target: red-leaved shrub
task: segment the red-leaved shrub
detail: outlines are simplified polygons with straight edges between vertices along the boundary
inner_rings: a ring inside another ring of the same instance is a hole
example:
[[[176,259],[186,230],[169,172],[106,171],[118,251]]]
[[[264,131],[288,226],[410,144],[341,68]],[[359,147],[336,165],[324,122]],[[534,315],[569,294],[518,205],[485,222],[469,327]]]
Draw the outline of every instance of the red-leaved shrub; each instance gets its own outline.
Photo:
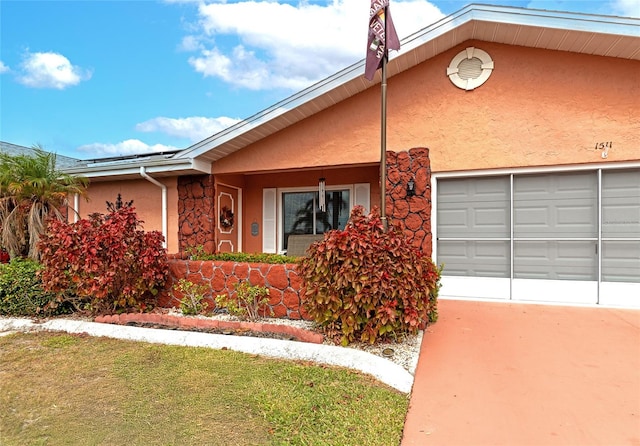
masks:
[[[8,253],[2,248],[0,246],[0,263],[8,263],[10,259],[10,257]]]
[[[153,303],[153,298],[165,283],[168,266],[166,252],[162,245],[164,237],[158,231],[144,232],[133,207],[123,207],[106,215],[96,214],[72,224],[55,220],[49,220],[47,232],[40,242],[42,270],[41,275],[44,290],[58,292],[58,302],[69,301],[78,307],[89,305],[89,310],[95,314],[133,308],[143,310]]]
[[[344,230],[334,230],[325,234],[324,240],[314,243],[307,252],[309,256],[301,258],[298,265],[303,282],[303,303],[310,316],[323,327],[329,335],[339,339],[343,345],[357,340],[371,343],[404,334],[416,332],[437,319],[437,296],[439,288],[440,272],[431,259],[409,243],[402,232],[391,227],[385,232],[377,207],[366,217],[361,206],[356,206]]]

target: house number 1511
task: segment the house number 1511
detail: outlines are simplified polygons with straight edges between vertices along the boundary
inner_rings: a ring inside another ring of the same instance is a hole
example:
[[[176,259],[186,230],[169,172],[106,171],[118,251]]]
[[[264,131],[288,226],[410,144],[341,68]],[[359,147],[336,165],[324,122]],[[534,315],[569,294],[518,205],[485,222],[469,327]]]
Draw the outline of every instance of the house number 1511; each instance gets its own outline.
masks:
[[[596,143],[595,150],[605,150],[611,148],[612,148],[612,142],[610,141],[608,142],[602,142]]]

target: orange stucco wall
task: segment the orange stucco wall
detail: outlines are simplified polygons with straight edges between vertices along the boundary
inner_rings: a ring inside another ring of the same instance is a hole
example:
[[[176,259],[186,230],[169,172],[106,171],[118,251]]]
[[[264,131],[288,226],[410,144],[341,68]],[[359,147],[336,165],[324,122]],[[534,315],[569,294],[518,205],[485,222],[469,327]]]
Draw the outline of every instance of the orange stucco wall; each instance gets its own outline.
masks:
[[[264,188],[309,187],[310,188],[317,187],[319,177],[325,177],[327,187],[338,185],[346,185],[358,183],[370,183],[371,205],[379,204],[380,198],[379,175],[379,168],[376,164],[368,166],[337,169],[329,169],[307,170],[295,172],[288,172],[247,175],[242,177],[222,175],[216,176],[216,181],[243,188],[243,223],[242,228],[244,252],[262,252],[262,196]],[[254,221],[258,223],[260,230],[257,236],[251,236],[251,225]]]
[[[121,194],[123,202],[134,200],[133,204],[140,219],[144,221],[143,227],[147,231],[155,230],[162,231],[162,193],[160,188],[145,179],[110,182],[95,182],[90,184],[88,192],[91,201],[80,200],[79,213],[82,218],[86,218],[90,214],[96,212],[107,213],[106,201],[115,202],[119,192]],[[178,215],[177,204],[178,200],[177,189],[177,178],[156,178],[167,187],[168,218],[167,231],[167,249],[170,254],[178,251]]]
[[[527,48],[477,41],[469,41],[409,70],[389,79],[387,98],[387,149],[397,151],[418,147],[429,147],[433,172],[604,162],[594,145],[599,142],[610,141],[614,144],[605,162],[640,160],[640,62],[613,58]],[[223,159],[213,164],[214,173],[247,172],[329,165],[347,165],[359,162],[370,163],[379,161],[380,89],[378,83],[366,91]],[[496,64],[492,74],[483,86],[468,92],[455,87],[446,75],[446,68],[456,54],[471,45],[488,52]]]
[[[387,150],[399,152],[418,147],[428,147],[432,172],[640,161],[640,62],[613,58],[512,46],[478,41],[468,41],[407,71],[389,78],[387,95]],[[319,177],[325,177],[329,186],[367,182],[371,187],[371,206],[380,202],[378,163],[380,159],[380,85],[372,84],[371,88],[294,125],[215,162],[212,167],[216,183],[242,188],[242,228],[243,252],[262,252],[262,189],[276,187],[315,187]],[[105,200],[114,201],[119,191],[127,201],[133,198],[147,229],[161,230],[160,189],[143,179],[92,184],[89,190],[92,202],[81,204],[81,215],[105,211]],[[496,66],[486,84],[472,91],[464,91],[454,86],[446,75],[446,69],[455,54],[472,45],[489,53]],[[178,252],[177,178],[163,178],[169,189],[168,251]],[[604,160],[595,148],[596,143],[610,141],[613,146]],[[251,225],[255,221],[261,226],[258,236],[251,236]]]

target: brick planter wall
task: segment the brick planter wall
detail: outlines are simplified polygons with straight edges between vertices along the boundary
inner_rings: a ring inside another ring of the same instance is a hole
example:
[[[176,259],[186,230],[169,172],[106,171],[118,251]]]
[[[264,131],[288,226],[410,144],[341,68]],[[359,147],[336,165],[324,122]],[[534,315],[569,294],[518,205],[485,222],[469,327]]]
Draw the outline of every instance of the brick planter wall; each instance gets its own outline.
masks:
[[[414,148],[408,151],[396,152],[387,151],[387,188],[386,205],[387,213],[390,223],[404,231],[413,245],[421,249],[427,256],[432,254],[431,211],[431,172],[428,148]],[[407,198],[407,183],[411,178],[415,183],[415,195]]]
[[[200,284],[210,287],[211,291],[208,297],[213,305],[213,299],[219,294],[233,294],[234,286],[238,281],[247,280],[254,286],[266,286],[270,293],[268,305],[273,312],[273,317],[295,319],[309,319],[308,315],[301,306],[300,289],[302,283],[294,264],[271,264],[225,261],[198,261],[171,259],[169,263],[169,277],[164,290],[160,293],[158,304],[163,307],[179,307],[182,296],[172,288],[180,279],[184,278],[196,284]]]

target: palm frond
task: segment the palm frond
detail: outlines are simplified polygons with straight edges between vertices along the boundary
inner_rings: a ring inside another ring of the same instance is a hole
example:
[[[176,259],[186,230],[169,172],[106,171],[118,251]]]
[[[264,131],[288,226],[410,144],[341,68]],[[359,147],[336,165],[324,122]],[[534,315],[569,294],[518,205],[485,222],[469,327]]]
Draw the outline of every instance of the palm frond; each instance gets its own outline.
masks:
[[[29,155],[24,154],[13,156],[0,152],[0,227],[2,231],[2,244],[14,255],[26,255],[35,259],[39,258],[38,243],[46,228],[46,220],[50,215],[62,219],[62,209],[67,206],[69,195],[77,194],[86,198],[88,182],[86,178],[63,173],[56,169],[56,154],[47,152],[40,146],[33,146],[34,153]]]

